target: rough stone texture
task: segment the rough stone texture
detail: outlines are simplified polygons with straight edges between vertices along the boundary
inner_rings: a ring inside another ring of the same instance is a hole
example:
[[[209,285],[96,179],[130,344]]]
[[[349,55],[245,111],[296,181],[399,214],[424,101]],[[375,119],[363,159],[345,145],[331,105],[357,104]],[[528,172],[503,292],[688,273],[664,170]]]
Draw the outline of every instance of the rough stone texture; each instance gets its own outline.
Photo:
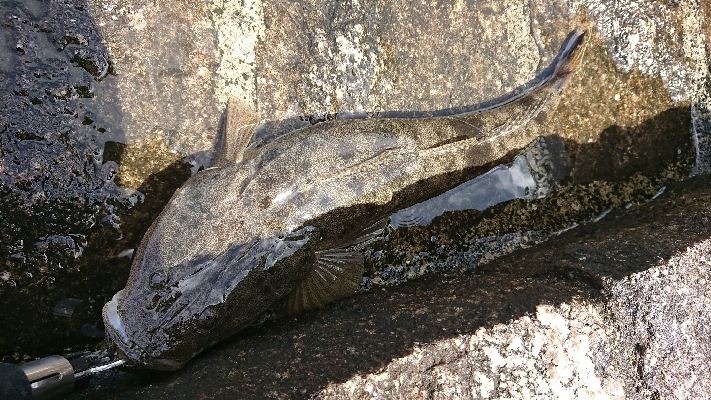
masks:
[[[705,398],[711,391],[711,378],[708,373],[711,360],[709,313],[711,302],[708,292],[708,272],[711,265],[711,240],[707,239],[691,247],[687,247],[686,251],[673,257],[666,263],[632,275],[610,285],[609,290],[612,300],[607,306],[611,321],[619,334],[614,349],[623,361],[616,366],[623,370],[631,397],[642,398]]]
[[[374,1],[338,3],[326,1],[265,4],[266,41],[280,45],[262,47],[257,56],[264,61],[259,69],[260,111],[267,115],[273,110],[293,110],[299,115],[307,114],[432,110],[478,103],[506,93],[532,79],[541,57],[533,39],[529,34],[529,14],[525,2],[482,2],[481,7],[468,7],[463,2],[449,3],[394,3]],[[295,79],[290,75],[305,68],[309,79]],[[426,51],[421,46],[427,40]]]
[[[598,222],[586,224],[541,245],[504,256],[473,273],[439,274],[391,288],[373,290],[293,318],[265,322],[208,351],[176,373],[144,375],[115,371],[93,379],[88,389],[73,394],[72,399],[149,397],[154,399],[221,398],[408,398],[707,398],[711,379],[711,343],[708,339],[710,298],[705,287],[711,278],[711,179],[707,176],[668,186],[664,194],[648,203],[612,212]]]
[[[164,141],[167,148],[184,156],[209,150],[212,146],[219,128],[219,116],[222,111],[213,100],[213,73],[219,61],[219,54],[215,45],[214,30],[206,3],[190,1],[171,1],[166,5],[153,1],[87,1],[87,8],[111,55],[115,74],[112,81],[115,87],[113,94],[122,117],[114,126],[123,132],[125,142],[131,143],[160,139]],[[205,163],[210,158],[201,158],[197,163]]]
[[[79,325],[51,316],[54,305],[63,298],[80,296],[84,302],[83,307],[96,312],[112,284],[112,273],[123,274],[109,244],[122,235],[119,220],[131,206],[143,199],[144,194],[118,185],[113,181],[118,168],[117,162],[102,159],[104,141],[121,139],[115,127],[119,115],[108,107],[112,100],[106,93],[113,86],[108,78],[112,68],[109,55],[82,2],[55,1],[51,2],[1,2],[2,23],[0,33],[0,195],[0,315],[3,327],[0,342],[4,349],[3,358],[20,359],[28,353],[54,351],[87,340],[79,331]],[[104,281],[105,289],[93,284],[88,289],[86,281]],[[97,247],[103,248],[101,258],[93,256]],[[127,237],[135,236],[125,224]],[[48,335],[53,335],[55,342],[48,344]],[[89,318],[81,321],[94,323],[96,319]],[[94,268],[85,268],[95,262]]]
[[[568,270],[583,269],[588,279],[599,280],[605,294],[604,300],[592,303],[577,296],[568,303],[538,306],[535,314],[452,338],[415,347],[411,355],[391,361],[383,372],[355,376],[344,383],[331,383],[315,397],[325,399],[370,398],[633,398],[705,398],[710,392],[711,343],[709,339],[709,309],[711,302],[707,289],[711,262],[711,239],[700,240],[648,269],[617,279],[619,269],[609,276],[619,263],[634,264],[645,252],[662,250],[655,245],[661,239],[673,241],[675,236],[709,221],[709,189],[681,195],[654,207],[663,211],[640,226],[625,220],[615,231],[606,231],[607,225],[574,244],[549,243],[555,250],[542,250],[508,259],[506,268],[527,270],[526,264],[575,256],[575,265],[566,265]],[[638,212],[653,212],[648,205]],[[640,249],[633,246],[637,243],[645,243]]]
[[[542,305],[537,307],[535,315],[522,317],[507,324],[499,324],[489,328],[480,328],[471,335],[463,335],[414,348],[411,355],[391,361],[384,372],[355,377],[341,384],[329,384],[316,398],[449,398],[468,399],[491,398],[571,398],[584,399],[605,398],[620,399],[625,398],[624,382],[610,373],[602,375],[597,372],[609,369],[611,346],[608,329],[602,316],[591,305],[578,301],[568,304],[564,303],[558,306]]]
[[[210,159],[226,98],[233,95],[254,103],[265,123],[259,133],[267,137],[325,119],[384,114],[421,114],[484,102],[515,89],[543,71],[572,27],[588,24],[594,32],[581,70],[545,123],[548,144],[565,172],[551,196],[534,201],[514,200],[485,211],[446,214],[428,228],[401,228],[374,245],[369,273],[376,277],[411,266],[448,265],[447,273],[387,289],[377,287],[320,311],[289,321],[266,322],[216,349],[177,374],[154,378],[115,373],[97,382],[88,396],[149,395],[160,398],[187,396],[298,397],[365,389],[372,378],[400,375],[403,388],[422,390],[425,397],[450,390],[524,397],[522,380],[547,382],[549,397],[555,390],[634,397],[670,397],[675,390],[706,398],[705,304],[693,296],[709,280],[701,262],[695,270],[683,260],[699,260],[709,237],[705,224],[708,189],[699,189],[693,197],[670,193],[676,181],[708,170],[711,139],[708,47],[711,36],[709,2],[634,0],[379,2],[169,1],[54,0],[3,2],[0,49],[0,195],[0,341],[3,359],[15,361],[97,345],[81,333],[81,326],[95,324],[102,304],[125,283],[130,262],[126,256],[178,185]],[[84,308],[69,320],[51,316],[54,305],[65,298],[81,298]],[[531,245],[520,239],[528,234],[554,240],[496,261],[499,256]],[[666,186],[667,201],[639,207]],[[577,366],[570,375],[559,374],[551,360]],[[422,385],[404,376],[412,362]],[[422,371],[427,353],[442,362]],[[614,216],[617,226],[605,237],[602,228]],[[682,362],[698,365],[694,381]],[[583,225],[613,208],[599,224]],[[391,389],[373,381],[372,392]],[[546,386],[530,384],[532,397]],[[542,337],[538,359],[531,351]],[[678,332],[666,326],[677,318]],[[570,244],[583,237],[591,245]],[[576,223],[583,226],[556,236]],[[630,230],[619,230],[628,217]]]

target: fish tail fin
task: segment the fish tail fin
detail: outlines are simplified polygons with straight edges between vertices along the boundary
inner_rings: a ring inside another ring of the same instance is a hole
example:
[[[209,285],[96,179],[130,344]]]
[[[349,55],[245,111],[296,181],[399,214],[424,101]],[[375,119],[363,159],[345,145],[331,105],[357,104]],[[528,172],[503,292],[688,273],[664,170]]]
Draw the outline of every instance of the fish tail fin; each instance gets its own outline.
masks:
[[[583,55],[591,33],[589,29],[578,29],[571,31],[554,61],[545,71],[544,75],[527,84],[527,89],[517,93],[505,96],[500,101],[493,105],[466,113],[447,117],[458,120],[472,128],[467,136],[479,139],[490,138],[509,133],[521,127],[537,116],[545,109],[552,107],[556,104],[563,90],[572,79],[575,71],[581,63]]]
[[[591,31],[589,28],[578,28],[570,33],[559,54],[557,63],[553,74],[554,84],[554,88],[558,93],[565,87],[578,67],[581,63],[586,47],[590,39]]]

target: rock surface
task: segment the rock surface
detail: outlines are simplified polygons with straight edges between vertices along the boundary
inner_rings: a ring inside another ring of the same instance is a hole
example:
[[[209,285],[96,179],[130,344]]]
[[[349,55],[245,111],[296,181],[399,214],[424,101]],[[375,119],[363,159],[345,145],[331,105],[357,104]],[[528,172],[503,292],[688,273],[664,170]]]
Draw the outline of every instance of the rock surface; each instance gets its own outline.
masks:
[[[89,388],[74,394],[71,398],[152,398],[156,399],[221,398],[402,398],[707,398],[711,390],[711,343],[708,339],[710,299],[707,288],[711,273],[711,179],[705,177],[670,186],[665,193],[650,203],[612,212],[599,222],[583,225],[544,244],[499,258],[477,271],[464,274],[436,274],[392,288],[372,290],[292,319],[272,321],[253,327],[203,354],[180,371],[170,374],[139,375],[115,371],[93,379]]]
[[[416,343],[410,355],[392,360],[381,370],[368,374],[357,374],[344,382],[330,383],[316,398],[525,398],[705,398],[710,392],[711,342],[708,338],[711,300],[707,291],[711,262],[711,241],[708,237],[710,190],[704,186],[672,193],[663,200],[640,206],[638,210],[611,214],[606,221],[584,227],[588,232],[571,233],[570,237],[553,240],[537,248],[498,260],[484,268],[497,277],[516,277],[518,291],[525,291],[541,280],[555,287],[567,287],[570,299],[557,303],[537,303],[536,309],[509,321],[422,345]],[[602,290],[593,296],[575,285],[583,281]]]
[[[243,1],[56,0],[3,2],[0,49],[0,313],[2,360],[13,362],[100,345],[99,309],[126,281],[132,248],[178,186],[210,160],[227,98],[234,95],[255,104],[264,122],[258,134],[262,140],[323,119],[424,114],[485,102],[519,88],[546,68],[569,31],[582,24],[594,30],[583,66],[554,111],[543,121],[551,190],[546,197],[513,200],[484,210],[446,213],[427,226],[402,226],[368,250],[367,292],[291,321],[268,321],[241,334],[173,375],[140,377],[115,372],[79,396],[181,396],[304,397],[447,397],[619,396],[637,398],[685,396],[709,397],[706,296],[708,248],[706,178],[676,183],[711,170],[711,119],[708,46],[711,35],[711,5],[692,1],[537,0],[416,2]],[[78,305],[65,313],[54,311],[57,304]]]

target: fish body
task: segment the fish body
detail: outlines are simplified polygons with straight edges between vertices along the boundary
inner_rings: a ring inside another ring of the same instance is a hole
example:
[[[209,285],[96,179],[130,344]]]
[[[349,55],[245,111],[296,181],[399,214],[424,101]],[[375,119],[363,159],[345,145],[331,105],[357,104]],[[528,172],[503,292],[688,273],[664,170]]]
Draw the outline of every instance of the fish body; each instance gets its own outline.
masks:
[[[316,308],[354,293],[363,274],[363,256],[355,246],[371,237],[390,213],[437,195],[472,178],[471,171],[491,163],[534,140],[536,134],[520,129],[556,100],[580,62],[589,34],[583,30],[571,32],[548,74],[527,90],[491,106],[451,116],[423,118],[379,118],[330,121],[294,131],[269,143],[253,148],[246,147],[259,119],[247,106],[233,99],[228,105],[224,137],[216,157],[215,166],[195,174],[175,194],[145,235],[135,255],[127,285],[103,307],[108,343],[129,366],[175,371],[200,352],[239,331],[276,303],[289,313]]]

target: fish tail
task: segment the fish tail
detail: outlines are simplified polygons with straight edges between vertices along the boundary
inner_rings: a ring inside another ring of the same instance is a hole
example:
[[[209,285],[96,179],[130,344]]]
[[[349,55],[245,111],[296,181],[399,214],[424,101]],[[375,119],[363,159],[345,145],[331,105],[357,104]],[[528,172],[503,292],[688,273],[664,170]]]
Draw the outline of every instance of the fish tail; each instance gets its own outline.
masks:
[[[556,81],[555,88],[559,91],[563,89],[570,79],[580,64],[591,35],[590,28],[579,28],[570,33],[566,41],[559,54],[557,63],[554,72],[553,77]]]

